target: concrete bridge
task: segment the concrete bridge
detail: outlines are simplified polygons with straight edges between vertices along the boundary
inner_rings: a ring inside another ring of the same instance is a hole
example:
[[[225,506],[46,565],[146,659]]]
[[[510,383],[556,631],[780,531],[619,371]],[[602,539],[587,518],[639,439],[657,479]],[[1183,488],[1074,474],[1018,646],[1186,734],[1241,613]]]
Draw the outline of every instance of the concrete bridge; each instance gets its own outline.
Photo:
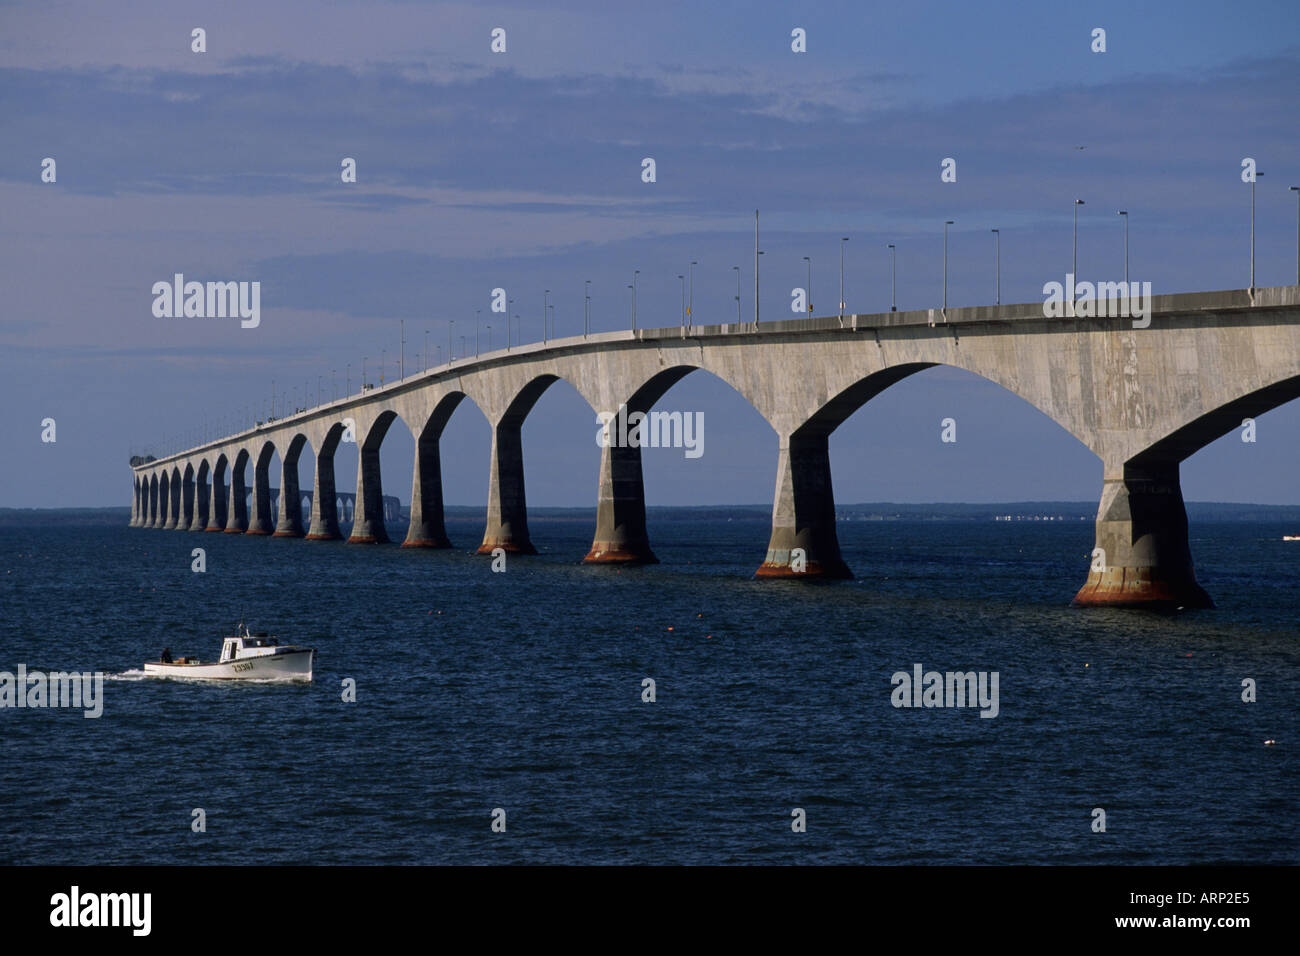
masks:
[[[335,508],[340,524],[354,522],[356,498],[356,494],[335,491]],[[394,496],[384,495],[382,499],[382,517],[387,522],[399,520],[402,513],[400,499]],[[298,507],[310,515],[314,498],[314,491],[300,491]],[[268,490],[270,501],[270,510],[279,515],[280,508],[279,501],[280,489],[273,487]],[[253,489],[248,488],[245,495],[245,506],[251,508],[252,503]]]
[[[357,509],[350,542],[387,542],[389,537],[382,504],[379,448],[389,428],[400,418],[416,441],[410,516],[403,547],[445,547],[439,438],[458,405],[469,395],[493,426],[487,521],[479,552],[534,553],[527,521],[521,427],[542,392],[562,377],[598,412],[648,412],[675,382],[703,368],[729,384],[758,410],[779,436],[771,536],[758,576],[850,577],[836,538],[828,439],[837,426],[881,391],[915,372],[940,364],[962,368],[997,383],[1038,408],[1091,449],[1105,464],[1095,536],[1100,555],[1075,598],[1076,604],[1213,606],[1195,578],[1179,477],[1180,461],[1253,417],[1300,396],[1300,286],[1154,296],[1148,328],[1134,328],[1131,318],[1046,318],[1043,303],[890,313],[602,333],[516,347],[457,361],[163,458],[134,465],[133,526],[333,539],[340,537],[333,454],[345,437],[358,443]],[[654,562],[646,527],[640,448],[604,447],[597,482],[597,527],[587,562]],[[309,521],[305,522],[297,476],[298,459],[308,445],[317,458]],[[284,495],[271,507],[269,464],[276,450],[282,458]],[[251,460],[255,474],[248,504],[243,475]]]

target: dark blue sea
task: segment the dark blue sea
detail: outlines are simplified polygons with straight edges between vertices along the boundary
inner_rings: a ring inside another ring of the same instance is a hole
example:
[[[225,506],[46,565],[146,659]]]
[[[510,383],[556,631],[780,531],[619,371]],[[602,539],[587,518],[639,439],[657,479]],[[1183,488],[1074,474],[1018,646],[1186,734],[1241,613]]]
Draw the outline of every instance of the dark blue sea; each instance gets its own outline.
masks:
[[[1093,548],[1092,523],[841,521],[838,533],[856,580],[826,584],[752,579],[767,544],[768,520],[751,512],[727,518],[650,515],[651,542],[662,564],[627,570],[582,565],[594,518],[531,518],[538,557],[510,557],[504,574],[475,554],[483,520],[449,520],[455,551],[435,551],[97,526],[0,528],[0,670],[100,670],[107,676],[103,717],[85,720],[79,710],[0,709],[0,864],[670,863],[1071,864],[1300,863],[1297,809],[1300,661],[1296,590],[1300,543],[1284,543],[1275,525],[1193,522],[1192,546],[1200,578],[1219,608],[1168,614],[1068,607]],[[303,686],[218,684],[141,679],[134,673],[164,647],[210,660],[241,615],[255,629],[318,648],[315,683]],[[893,708],[891,675],[919,663],[928,669],[999,672],[1000,714],[984,720],[976,709]],[[191,572],[192,548],[206,548],[206,573]],[[1257,681],[1258,702],[1241,701],[1243,678]],[[492,809],[506,810],[506,833],[491,832]],[[342,679],[356,679],[357,702],[342,702]],[[807,832],[792,832],[792,809],[806,810]],[[193,808],[205,809],[206,833],[191,832]],[[1106,833],[1092,832],[1094,808],[1106,810]],[[641,701],[645,677],[656,681],[656,702]]]

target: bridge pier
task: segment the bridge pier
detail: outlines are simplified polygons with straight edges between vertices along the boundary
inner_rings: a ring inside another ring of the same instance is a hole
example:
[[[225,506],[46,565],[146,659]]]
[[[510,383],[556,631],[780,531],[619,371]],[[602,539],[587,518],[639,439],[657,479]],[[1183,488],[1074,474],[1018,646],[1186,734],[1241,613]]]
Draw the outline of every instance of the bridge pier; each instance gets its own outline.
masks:
[[[156,478],[150,481],[148,492],[147,513],[145,517],[144,526],[152,529],[157,527],[159,522],[159,498],[160,494],[158,484]]]
[[[228,491],[215,467],[212,472],[211,505],[208,515],[207,532],[220,532],[224,530],[227,517]]]
[[[206,481],[196,479],[192,484],[192,503],[190,509],[191,520],[187,529],[192,532],[202,532],[207,527],[209,508],[209,487]]]
[[[296,454],[291,462],[287,454],[282,461],[282,470],[277,521],[274,537],[303,537],[302,507]]]
[[[271,535],[274,531],[269,480],[269,466],[272,453],[268,447],[259,455],[254,464],[254,477],[251,512],[246,533],[250,535]]]
[[[181,507],[181,482],[173,478],[169,485],[167,520],[164,525],[164,530],[176,530],[180,527]]]
[[[1096,523],[1096,546],[1102,553],[1093,557],[1105,570],[1090,570],[1087,581],[1074,598],[1072,606],[1126,606],[1212,608],[1215,603],[1196,581],[1188,540],[1188,522],[1181,490],[1178,461],[1123,464],[1115,478],[1108,467]]]
[[[243,463],[238,461],[231,471],[231,479],[228,489],[227,519],[224,529],[225,533],[242,534],[248,526],[248,511],[243,478]]]
[[[583,560],[588,563],[659,563],[651,550],[646,529],[645,501],[640,448],[610,444],[602,449],[598,494],[597,525],[591,549]]]
[[[337,540],[342,537],[339,529],[333,455],[337,442],[328,440],[325,446],[317,454],[313,488],[310,526],[306,536],[308,540]]]
[[[378,446],[371,449],[359,444],[357,484],[354,506],[354,518],[349,543],[386,543],[390,541],[383,516],[382,485]]]
[[[501,548],[508,553],[537,554],[531,542],[528,528],[522,452],[521,421],[511,418],[500,422],[494,427],[491,457],[487,517],[483,541],[477,550],[478,554],[490,554],[495,548]]]
[[[401,546],[405,548],[448,548],[452,546],[445,532],[444,513],[440,466],[439,435],[427,437],[423,435],[417,440],[408,530],[406,537]]]
[[[181,499],[179,511],[179,519],[175,530],[190,530],[195,516],[195,482],[187,467],[187,473],[181,484]]]
[[[772,531],[765,560],[756,573],[756,577],[796,577],[851,578],[853,574],[842,559],[835,528],[835,511],[828,448],[828,434],[801,435],[796,432],[780,441]],[[798,564],[792,552],[796,549],[803,550],[803,571],[797,570]]]
[[[138,478],[133,478],[133,493],[131,511],[131,516],[127,527],[138,527],[140,504],[140,483]]]

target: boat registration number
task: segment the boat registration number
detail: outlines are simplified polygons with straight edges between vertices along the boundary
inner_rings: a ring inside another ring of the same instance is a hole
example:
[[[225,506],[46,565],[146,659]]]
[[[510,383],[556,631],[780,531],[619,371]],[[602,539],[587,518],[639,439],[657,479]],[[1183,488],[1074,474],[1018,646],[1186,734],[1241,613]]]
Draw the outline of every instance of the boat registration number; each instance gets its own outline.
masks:
[[[236,663],[232,665],[234,672],[243,672],[250,671],[254,668],[254,664],[251,662],[244,662],[240,663]]]

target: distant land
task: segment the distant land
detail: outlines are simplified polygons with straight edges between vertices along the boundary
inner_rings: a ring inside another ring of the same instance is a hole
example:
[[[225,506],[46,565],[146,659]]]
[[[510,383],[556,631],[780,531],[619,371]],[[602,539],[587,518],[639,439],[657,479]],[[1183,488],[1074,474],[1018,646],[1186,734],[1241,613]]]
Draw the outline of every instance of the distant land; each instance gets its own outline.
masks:
[[[1005,520],[1032,521],[1036,520],[1095,521],[1097,506],[1096,502],[1023,501],[1004,503],[938,503],[906,504],[885,502],[836,505],[838,520],[913,521],[950,521],[971,522]],[[130,507],[29,509],[0,508],[0,528],[44,526],[99,526],[126,525],[130,519]],[[1289,530],[1300,529],[1300,505],[1283,505],[1212,502],[1186,502],[1186,507],[1190,521],[1217,521],[1284,524]],[[744,505],[648,506],[647,512],[659,521],[714,519],[769,520],[771,504]],[[563,520],[594,521],[596,508],[529,507],[530,516]],[[485,506],[445,506],[447,518],[483,518]]]

